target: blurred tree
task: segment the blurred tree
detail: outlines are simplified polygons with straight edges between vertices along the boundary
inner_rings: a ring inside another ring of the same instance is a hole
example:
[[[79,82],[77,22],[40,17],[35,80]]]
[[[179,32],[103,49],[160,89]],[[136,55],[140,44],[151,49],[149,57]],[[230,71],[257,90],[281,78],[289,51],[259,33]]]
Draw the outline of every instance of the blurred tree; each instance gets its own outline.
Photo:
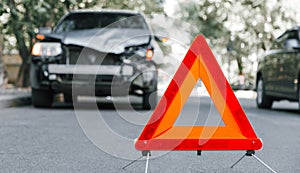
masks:
[[[119,9],[127,9],[141,11],[146,14],[157,13],[163,13],[164,11],[163,6],[164,0],[126,0],[122,1],[118,0],[101,0],[98,5],[99,6],[102,8]]]
[[[35,0],[25,0],[21,1],[17,0],[3,0],[0,5],[0,17],[2,17],[0,28],[5,36],[6,45],[14,47],[18,50],[20,55],[22,59],[22,64],[19,71],[17,85],[20,86],[28,86],[29,82],[30,54],[37,29],[43,26],[53,26],[63,14],[72,9],[86,8],[97,5],[94,1],[80,0],[49,0],[45,1]],[[13,40],[15,40],[15,45],[13,44]]]
[[[154,0],[150,1],[146,0],[128,0],[124,1],[114,0],[101,0],[99,1],[87,0],[23,0],[2,0],[0,3],[0,29],[4,37],[4,47],[7,49],[17,49],[22,59],[22,64],[19,72],[17,86],[29,86],[30,53],[33,45],[36,33],[39,27],[48,26],[53,27],[64,14],[71,10],[80,9],[91,8],[93,7],[121,9],[132,9],[142,11],[149,15],[153,12],[163,12],[163,0]]]
[[[297,12],[281,5],[285,2],[282,0],[268,0],[264,1],[258,0],[206,0],[193,0],[191,1],[181,1],[180,0],[176,14],[176,18],[180,21],[179,24],[182,25],[182,21],[185,21],[191,25],[190,29],[192,38],[197,34],[202,33],[207,37],[216,48],[214,49],[217,54],[222,55],[226,54],[222,59],[223,62],[228,62],[227,58],[231,57],[231,58],[236,60],[238,67],[237,75],[243,75],[246,67],[252,64],[264,50],[268,49],[272,42],[275,38],[274,33],[282,32],[296,24],[295,17]]]

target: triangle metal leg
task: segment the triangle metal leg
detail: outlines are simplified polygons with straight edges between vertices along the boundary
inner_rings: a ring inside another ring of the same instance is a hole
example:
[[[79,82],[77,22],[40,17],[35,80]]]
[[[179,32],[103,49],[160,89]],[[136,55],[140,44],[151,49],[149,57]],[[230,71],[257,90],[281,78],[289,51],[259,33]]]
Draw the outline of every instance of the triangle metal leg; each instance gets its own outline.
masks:
[[[145,173],[148,173],[149,162],[150,156],[150,150],[147,154],[146,165],[145,169]]]
[[[229,168],[232,168],[242,160],[246,155],[247,154],[244,155],[237,161]]]
[[[149,162],[151,154],[149,150],[145,150],[147,151],[142,151],[142,156],[141,156],[134,160],[130,162],[121,168],[124,170],[128,167],[141,159],[145,156],[146,156],[146,164],[145,173],[146,173],[148,172]]]
[[[143,157],[143,155],[141,156],[127,164],[123,167],[121,168],[124,169],[124,170],[131,165],[139,160]]]
[[[275,173],[277,172],[274,170],[268,165],[259,158],[253,154],[252,156],[257,160],[264,166],[272,172]]]
[[[229,168],[232,168],[236,165],[246,156],[252,156],[258,161],[265,167],[270,171],[273,173],[278,173],[274,170],[268,165],[260,159],[255,155],[255,151],[253,150],[250,150],[246,151],[245,155],[244,155]]]

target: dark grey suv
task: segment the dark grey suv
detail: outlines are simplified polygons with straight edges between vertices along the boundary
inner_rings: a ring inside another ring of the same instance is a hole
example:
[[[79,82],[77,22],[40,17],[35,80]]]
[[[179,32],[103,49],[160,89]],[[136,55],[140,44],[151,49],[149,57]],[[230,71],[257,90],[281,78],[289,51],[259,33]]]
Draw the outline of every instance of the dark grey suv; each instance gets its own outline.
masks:
[[[32,52],[31,74],[32,100],[34,106],[41,107],[48,107],[52,104],[54,94],[63,93],[65,102],[72,102],[80,95],[105,96],[117,96],[136,95],[142,97],[142,105],[144,109],[154,108],[157,101],[157,69],[156,65],[152,59],[154,52],[154,42],[156,38],[153,34],[143,15],[139,13],[130,11],[113,11],[109,10],[101,11],[88,11],[84,10],[71,12],[62,17],[55,28],[49,33],[37,35],[38,42],[34,46]]]
[[[300,70],[300,27],[295,27],[283,33],[280,37],[276,39],[271,48],[259,63],[258,67],[256,87],[257,91],[257,97],[256,102],[258,108],[271,108],[274,100],[275,101],[283,100],[296,101],[299,103],[299,110],[300,108]]]

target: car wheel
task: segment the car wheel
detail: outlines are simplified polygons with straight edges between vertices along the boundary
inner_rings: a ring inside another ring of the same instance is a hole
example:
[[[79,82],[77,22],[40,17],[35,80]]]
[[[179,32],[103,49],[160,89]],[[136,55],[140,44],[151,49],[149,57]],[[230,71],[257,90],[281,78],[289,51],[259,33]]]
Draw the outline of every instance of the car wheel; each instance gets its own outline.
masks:
[[[76,96],[72,97],[72,94],[64,94],[64,102],[67,103],[72,103],[76,101]]]
[[[270,97],[266,95],[265,90],[265,85],[263,80],[264,79],[260,77],[258,80],[257,85],[257,92],[256,103],[258,108],[270,109],[272,107],[273,101]]]
[[[53,102],[53,96],[54,96],[53,92],[48,90],[44,90],[32,89],[32,102],[33,106],[38,107],[51,107]]]
[[[157,89],[155,89],[151,91],[144,91],[142,105],[143,105],[143,109],[146,110],[150,110],[155,108],[157,104]]]
[[[300,85],[299,83],[298,90],[298,110],[300,113]]]

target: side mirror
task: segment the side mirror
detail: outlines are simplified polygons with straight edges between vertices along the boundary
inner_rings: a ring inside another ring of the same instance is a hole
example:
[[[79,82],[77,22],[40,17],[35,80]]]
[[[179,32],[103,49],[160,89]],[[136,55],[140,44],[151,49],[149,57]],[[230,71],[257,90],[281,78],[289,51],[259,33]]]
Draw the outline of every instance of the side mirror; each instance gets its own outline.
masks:
[[[296,39],[287,39],[284,44],[284,47],[288,49],[300,49],[300,45],[298,40]]]
[[[161,36],[155,35],[154,38],[155,36],[155,40],[163,43],[167,43],[169,41],[169,37]]]
[[[51,33],[52,32],[52,28],[50,27],[40,27],[38,30],[39,35],[40,34],[44,34]]]
[[[164,28],[160,28],[160,27],[154,30],[154,34],[155,40],[160,42],[165,43],[169,41],[170,40],[170,36],[169,32],[167,32]]]

